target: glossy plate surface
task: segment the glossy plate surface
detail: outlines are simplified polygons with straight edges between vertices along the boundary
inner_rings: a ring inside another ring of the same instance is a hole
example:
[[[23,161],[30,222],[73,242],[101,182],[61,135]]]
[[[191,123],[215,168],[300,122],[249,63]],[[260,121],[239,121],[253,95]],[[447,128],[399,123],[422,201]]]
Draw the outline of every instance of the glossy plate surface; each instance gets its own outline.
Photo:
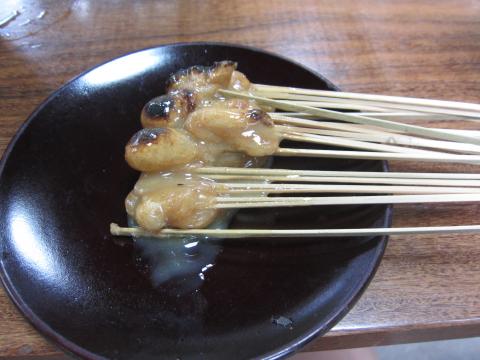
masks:
[[[197,64],[206,65],[225,59],[234,60],[253,82],[323,89],[334,89],[330,83],[304,67],[269,53],[249,48],[218,44],[175,44],[141,51],[121,57],[92,69],[67,84],[52,95],[34,112],[12,141],[4,156],[0,170],[1,279],[15,303],[36,328],[63,348],[86,358],[157,359],[242,359],[255,357],[276,358],[292,352],[315,336],[326,332],[350,309],[372,276],[381,258],[386,242],[386,238],[329,239],[318,241],[296,239],[239,241],[214,245],[202,244],[191,251],[175,252],[161,260],[171,263],[173,256],[188,257],[177,264],[194,261],[189,270],[173,278],[157,278],[151,274],[165,264],[150,264],[131,243],[120,244],[109,235],[109,222],[127,223],[122,202],[139,175],[123,161],[124,146],[133,133],[140,128],[139,113],[146,100],[163,93],[166,76],[179,69]],[[264,209],[239,212],[233,219],[232,228],[306,228],[375,227],[388,226],[391,215],[388,206],[337,206],[325,208]],[[383,162],[363,161],[283,158],[274,160],[274,168],[291,168],[381,171],[386,169]],[[214,255],[203,259],[204,252]]]

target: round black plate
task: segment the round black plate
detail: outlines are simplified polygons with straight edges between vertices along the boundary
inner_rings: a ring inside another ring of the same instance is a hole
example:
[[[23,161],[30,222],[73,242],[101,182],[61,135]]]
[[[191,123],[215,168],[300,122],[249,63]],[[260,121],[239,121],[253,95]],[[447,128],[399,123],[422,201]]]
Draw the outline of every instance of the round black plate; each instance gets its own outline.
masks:
[[[121,247],[109,233],[109,222],[127,223],[122,201],[139,175],[126,165],[123,156],[124,144],[139,127],[139,112],[147,100],[164,92],[164,83],[168,75],[180,68],[227,59],[237,61],[240,69],[254,82],[334,90],[333,85],[317,74],[284,58],[251,48],[221,44],[196,43],[167,45],[130,54],[101,65],[76,78],[50,96],[30,117],[15,137],[5,153],[0,170],[1,277],[5,287],[15,303],[34,326],[64,349],[86,358],[159,359],[217,359],[278,358],[294,351],[317,335],[325,333],[350,309],[373,275],[386,245],[385,237],[353,239],[304,240],[300,239],[236,241],[219,245],[213,267],[204,272],[205,280],[199,279],[198,269],[169,281],[153,284],[149,267],[130,242]],[[239,228],[389,227],[390,211],[386,206],[337,206],[327,207],[242,211],[233,218],[232,226]],[[326,160],[283,158],[275,160],[274,167],[321,169],[385,171],[385,163],[372,161]]]

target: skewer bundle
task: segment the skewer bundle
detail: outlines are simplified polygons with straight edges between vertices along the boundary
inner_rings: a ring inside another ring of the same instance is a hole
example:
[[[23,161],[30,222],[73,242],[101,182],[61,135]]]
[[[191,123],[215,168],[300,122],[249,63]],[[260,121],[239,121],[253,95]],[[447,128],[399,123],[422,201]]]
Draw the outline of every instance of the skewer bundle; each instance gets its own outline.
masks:
[[[220,209],[229,209],[271,207],[347,205],[382,204],[421,203],[474,202],[480,201],[480,174],[454,173],[416,173],[382,172],[327,171],[277,169],[204,167],[191,170],[193,174],[207,177],[216,181],[220,185],[214,207]],[[431,227],[393,228],[288,230],[232,230],[196,229],[183,230],[165,229],[158,233],[151,233],[138,228],[124,228],[112,223],[111,233],[115,235],[151,236],[156,237],[196,235],[214,238],[265,237],[284,237],[288,236],[307,237],[323,237],[439,233],[454,233],[475,232],[480,230],[480,225]],[[306,196],[271,197],[267,194],[297,194],[311,193],[315,194],[330,193],[355,193],[355,196]],[[372,194],[389,194],[387,195],[370,195]],[[269,183],[261,183],[266,179]]]
[[[255,84],[247,91],[218,89],[218,93],[228,98],[238,98],[252,100],[261,105],[270,106],[278,110],[269,114],[274,123],[274,130],[283,140],[340,147],[348,150],[333,150],[279,147],[272,155],[279,156],[319,157],[376,160],[407,160],[472,164],[480,164],[480,131],[433,128],[410,124],[410,119],[475,121],[480,121],[480,105],[457,102],[400,97],[304,89]],[[215,200],[210,207],[217,209],[231,209],[265,207],[346,205],[357,204],[438,203],[449,202],[480,202],[480,174],[359,172],[217,167],[191,168],[191,174],[215,181]],[[301,236],[306,237],[386,235],[398,234],[472,232],[480,230],[480,225],[432,227],[349,229],[267,230],[164,229],[153,233],[140,228],[124,228],[112,223],[110,232],[115,235],[152,236],[156,237],[196,235],[212,238],[267,237]]]
[[[465,130],[460,132],[447,129],[436,129],[383,119],[381,114],[391,114],[391,105],[401,110],[415,108],[417,112],[401,112],[404,117],[415,118],[420,115],[447,117],[452,115],[456,118],[474,121],[480,120],[480,105],[444,101],[415,99],[377,95],[372,95],[278,87],[263,85],[254,85],[254,94],[222,90],[218,91],[224,95],[254,100],[260,104],[269,105],[287,112],[279,113],[269,113],[285,139],[363,150],[350,152],[329,150],[293,149],[280,148],[275,155],[282,156],[297,156],[366,159],[379,160],[407,160],[480,164],[480,137],[478,132]],[[374,105],[377,113],[344,113],[336,110],[348,111],[357,110],[357,96]],[[333,102],[327,103],[320,100],[328,96]],[[409,105],[426,103],[429,106]],[[333,104],[337,105],[333,109],[328,107]],[[312,120],[312,116],[320,121]]]

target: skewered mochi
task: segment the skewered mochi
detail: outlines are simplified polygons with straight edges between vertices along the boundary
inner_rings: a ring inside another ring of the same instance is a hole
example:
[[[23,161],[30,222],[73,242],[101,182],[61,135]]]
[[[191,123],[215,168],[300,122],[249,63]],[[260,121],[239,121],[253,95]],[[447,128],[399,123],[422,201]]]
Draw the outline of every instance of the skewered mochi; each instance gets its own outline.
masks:
[[[127,213],[135,218],[136,222],[143,228],[149,231],[155,232],[166,226],[181,228],[200,228],[208,226],[216,217],[220,211],[211,207],[215,202],[216,191],[214,182],[205,179],[188,175],[181,171],[179,172],[142,174],[134,189],[130,192],[125,201]]]
[[[249,90],[251,84],[245,75],[236,70],[236,63],[229,61],[221,61],[209,67],[196,66],[177,72],[170,77],[167,83],[167,94],[152,99],[143,108],[141,114],[141,123],[144,128],[136,133],[126,145],[125,156],[127,163],[133,168],[143,173],[132,191],[125,200],[126,211],[143,228],[151,232],[160,231],[163,227],[186,228],[198,228],[207,227],[220,214],[214,207],[217,187],[204,180],[200,181],[188,174],[188,168],[202,166],[259,167],[266,165],[267,156],[272,155],[278,147],[281,139],[274,127],[270,116],[253,101],[236,99],[226,99],[216,94],[219,89]]]

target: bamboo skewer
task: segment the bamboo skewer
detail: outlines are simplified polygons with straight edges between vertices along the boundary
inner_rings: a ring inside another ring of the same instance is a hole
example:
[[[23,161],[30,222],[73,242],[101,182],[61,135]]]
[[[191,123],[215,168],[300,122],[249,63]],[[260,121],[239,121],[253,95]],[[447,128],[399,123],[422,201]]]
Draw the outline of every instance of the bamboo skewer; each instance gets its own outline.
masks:
[[[440,155],[442,152],[399,146],[392,144],[381,145],[377,143],[393,142],[398,141],[398,145],[405,145],[412,146],[412,144],[419,146],[428,147],[438,149],[474,153],[480,154],[480,146],[469,144],[445,141],[433,140],[403,135],[397,135],[395,139],[394,134],[380,131],[373,131],[370,129],[359,129],[350,125],[345,124],[341,124],[340,128],[344,130],[362,131],[362,135],[356,133],[358,132],[348,133],[344,131],[330,132],[309,127],[310,123],[315,121],[296,119],[285,119],[273,117],[274,120],[290,124],[295,123],[299,125],[306,124],[308,127],[290,127],[282,125],[275,125],[276,130],[279,131],[283,139],[320,144],[373,151],[377,151],[401,153],[427,153]],[[340,124],[334,124],[326,127],[338,129]]]
[[[470,180],[480,180],[480,174],[470,173],[438,173],[396,172],[380,172],[358,171],[335,171],[313,170],[274,169],[266,168],[252,168],[230,167],[203,167],[199,168],[192,168],[191,171],[198,174],[223,174],[230,175],[234,174],[247,175],[256,175],[261,176],[266,175],[299,176],[315,176],[338,177],[364,177],[387,178],[429,179],[447,179]]]
[[[424,113],[417,112],[411,111],[388,111],[387,112],[385,108],[384,111],[375,112],[365,111],[359,111],[354,113],[358,115],[365,116],[395,118],[402,118],[402,120],[414,119],[425,120],[469,120],[464,117],[459,116]],[[316,118],[316,116],[307,113],[299,112],[292,112],[284,111],[282,112],[270,112],[269,115],[276,114],[293,117],[306,118]]]
[[[475,154],[480,154],[480,146],[455,142],[428,139],[392,133],[379,133],[381,132],[372,133],[364,132],[366,133],[344,131],[328,130],[279,125],[276,125],[276,129],[285,134],[290,134],[295,135],[299,133],[306,133],[312,135],[321,135],[335,137],[343,137],[358,141],[380,143],[392,145],[401,145],[427,148],[440,149],[449,151],[460,152]]]
[[[368,101],[349,99],[340,99],[320,97],[311,97],[313,98],[303,100],[301,95],[298,100],[296,96],[278,96],[277,94],[271,93],[257,92],[256,94],[273,99],[277,99],[289,104],[296,104],[320,108],[351,110],[381,111],[388,112],[393,110],[398,111],[409,111],[417,113],[423,113],[447,116],[453,116],[463,118],[463,120],[469,120],[478,121],[480,118],[480,114],[477,112],[444,108],[413,105],[406,105],[386,102],[376,101],[373,103]]]
[[[223,90],[218,91],[223,95],[256,100],[257,102],[273,106],[280,109],[307,112],[318,116],[325,117],[337,120],[361,124],[371,125],[394,130],[398,130],[406,133],[445,140],[464,142],[480,145],[480,139],[467,136],[448,133],[435,129],[425,128],[423,127],[374,118],[355,115],[352,113],[344,113],[323,109],[295,104],[290,104],[280,101],[233,91]]]
[[[381,144],[355,139],[355,135],[350,135],[350,138],[341,137],[345,132],[339,132],[334,135],[336,136],[326,135],[320,135],[317,129],[307,128],[298,128],[300,127],[291,128],[280,125],[276,125],[275,129],[278,131],[283,139],[303,142],[320,144],[341,147],[365,150],[376,151],[402,153],[432,154],[440,155],[445,153],[414,148],[385,144]],[[469,148],[469,145],[473,149],[478,148],[478,152],[480,155],[480,146],[477,146],[469,144],[459,144],[465,146],[456,146],[456,148]],[[443,142],[441,143],[448,143],[442,147],[440,143],[437,147],[442,149],[449,148],[449,142]],[[383,138],[390,139],[389,135],[384,135]]]
[[[354,139],[348,139],[340,137],[313,134],[309,133],[299,133],[287,131],[282,133],[282,138],[284,139],[310,143],[320,144],[364,150],[412,154],[429,154],[438,156],[442,156],[444,153],[424,150],[392,145],[387,145],[367,142]]]
[[[185,236],[192,235],[205,236],[204,241],[211,241],[217,238],[230,238],[228,239],[255,237],[267,238],[276,237],[346,237],[367,236],[429,234],[468,233],[480,231],[480,225],[443,226],[429,227],[378,228],[338,229],[308,229],[286,230],[260,229],[191,229],[187,230],[165,229],[158,233],[153,234],[136,227],[121,227],[113,223],[109,226],[111,234],[117,236],[143,236],[161,238],[173,236]]]
[[[360,132],[370,134],[374,133],[387,134],[401,134],[401,131],[392,130],[388,130],[372,126],[357,124],[351,124],[334,122],[311,120],[318,117],[315,116],[310,116],[310,118],[303,118],[293,117],[294,115],[298,116],[298,113],[269,113],[275,123],[279,124],[321,129],[327,129],[342,130],[356,132]],[[480,138],[480,131],[476,130],[444,129],[440,128],[441,131],[448,133],[464,135],[471,137]],[[291,116],[283,115],[285,114],[291,114]]]
[[[258,84],[254,84],[254,91],[267,91],[280,93],[303,94],[336,98],[353,99],[358,99],[372,101],[382,101],[403,104],[423,105],[435,107],[441,107],[455,109],[474,111],[480,111],[480,105],[462,102],[438,100],[415,98],[409,97],[391,96],[385,95],[367,94],[347,92],[341,92],[325,90],[317,90],[288,87],[277,86]]]
[[[347,205],[389,204],[412,203],[433,203],[456,202],[474,202],[480,200],[480,194],[475,194],[453,194],[431,195],[386,195],[364,196],[348,196],[326,197],[307,197],[283,200],[280,196],[277,201],[265,200],[265,197],[259,197],[259,201],[246,202],[239,201],[235,202],[219,202],[212,207],[220,209],[235,208],[280,207],[305,206]]]
[[[480,193],[480,189],[469,187],[449,187],[427,186],[403,186],[381,185],[347,185],[291,184],[271,184],[249,183],[222,183],[220,188],[216,191],[220,193],[236,194],[243,193],[266,193],[270,194],[287,193],[359,193],[382,194],[442,194],[465,193]],[[270,198],[277,200],[284,200],[284,198]]]
[[[476,145],[447,141],[434,140],[367,129],[360,129],[344,124],[340,124],[343,130],[351,130],[355,132],[339,131],[330,131],[309,127],[310,123],[315,121],[296,119],[298,120],[274,118],[277,122],[290,124],[295,123],[299,125],[306,124],[306,127],[275,125],[275,129],[280,132],[283,139],[303,142],[320,144],[372,151],[390,152],[399,153],[436,154],[438,155],[445,154],[445,151],[461,152],[473,154],[480,154],[480,146]],[[324,127],[338,129],[338,124],[334,123]],[[443,150],[442,152],[438,151],[419,149],[416,147],[421,147],[439,150]],[[400,146],[405,145],[410,147]]]
[[[303,100],[293,101],[297,99],[290,100],[290,98],[278,97],[272,96],[268,93],[258,93],[265,97],[281,100],[287,103],[300,103],[307,106],[319,107],[331,109],[353,110],[364,111],[375,111],[381,113],[391,111],[380,106],[358,103],[360,102],[354,103],[350,102],[346,105],[348,103],[334,99],[332,100],[327,98],[321,99],[314,98],[310,100]]]
[[[287,136],[296,135],[302,135],[293,133],[297,132],[322,135],[331,137],[330,139],[320,138],[315,141],[311,137],[303,139],[306,141],[308,138],[312,142],[334,145],[343,145],[347,147],[361,149],[367,149],[379,151],[389,151],[384,148],[373,147],[369,147],[368,142],[383,143],[391,143],[387,146],[394,146],[391,144],[420,147],[473,154],[480,154],[480,146],[476,145],[449,141],[435,140],[388,132],[377,130],[359,125],[355,125],[339,123],[329,123],[310,120],[289,118],[284,116],[280,117],[272,116],[273,120],[281,125],[275,125],[278,130]],[[399,146],[390,149],[390,152],[413,153],[421,149],[410,149]],[[346,137],[358,141],[362,141],[359,143],[342,143],[341,137]],[[297,141],[301,141],[301,139],[293,139]],[[324,129],[334,129],[333,131]]]
[[[223,175],[211,174],[206,177],[217,181],[238,180],[251,181],[275,181],[302,183],[346,183],[369,184],[382,184],[405,185],[445,186],[458,187],[480,187],[480,181],[472,180],[458,180],[416,179],[394,178],[373,178],[349,177],[297,176],[292,176],[250,175]]]
[[[478,130],[474,130],[456,129],[440,129],[443,131],[450,132],[456,134],[463,134],[474,137],[480,138],[480,131]]]
[[[274,112],[268,112],[269,115],[273,117],[274,116],[282,116],[298,118],[313,119],[317,119],[318,117],[314,115],[303,112],[284,111],[278,112],[280,111],[276,111]],[[358,115],[360,113],[359,111]]]
[[[465,163],[470,164],[480,164],[480,155],[439,154],[439,155],[434,154],[404,153],[391,153],[381,152],[359,151],[348,151],[326,150],[307,149],[285,148],[280,148],[273,154],[277,156],[304,157],[316,157],[333,158],[352,159],[375,160],[397,160],[437,162]]]
[[[297,118],[289,117],[273,113],[271,116],[273,121],[277,124],[297,126],[302,127],[316,129],[331,129],[367,133],[386,133],[385,129],[377,128],[366,125],[332,122],[318,121],[314,120]]]
[[[447,121],[456,120],[473,120],[471,119],[467,119],[461,116],[447,115],[427,113],[422,113],[410,111],[410,112],[405,111],[385,112],[371,112],[361,111],[357,114],[363,116],[387,118],[392,118],[404,120],[415,119],[427,121],[432,120],[449,120]]]
[[[259,196],[253,196],[245,197],[247,196],[236,197],[226,196],[224,197],[220,196],[216,197],[217,205],[227,205],[231,204],[233,208],[242,208],[244,204],[248,205],[245,207],[276,207],[309,206],[350,205],[350,203],[344,204],[325,204],[320,200],[327,198],[322,196],[313,196],[309,197],[305,196],[277,197],[269,197],[261,195]],[[376,197],[385,196],[409,196],[413,194],[397,194],[393,195],[371,195]],[[452,195],[454,194],[416,194],[414,195]],[[454,200],[442,201],[431,201],[433,202],[455,202]],[[353,205],[362,205],[365,203],[354,203]],[[415,203],[416,201],[411,202],[398,202],[401,203]],[[365,197],[368,195],[362,195],[354,197]],[[367,205],[375,204],[377,203],[367,203]],[[387,204],[384,202],[380,202],[380,204]],[[342,196],[342,198],[346,198],[348,196]],[[335,196],[334,199],[341,196]],[[259,206],[254,206],[255,204],[259,204]],[[394,199],[395,202],[398,199]]]

